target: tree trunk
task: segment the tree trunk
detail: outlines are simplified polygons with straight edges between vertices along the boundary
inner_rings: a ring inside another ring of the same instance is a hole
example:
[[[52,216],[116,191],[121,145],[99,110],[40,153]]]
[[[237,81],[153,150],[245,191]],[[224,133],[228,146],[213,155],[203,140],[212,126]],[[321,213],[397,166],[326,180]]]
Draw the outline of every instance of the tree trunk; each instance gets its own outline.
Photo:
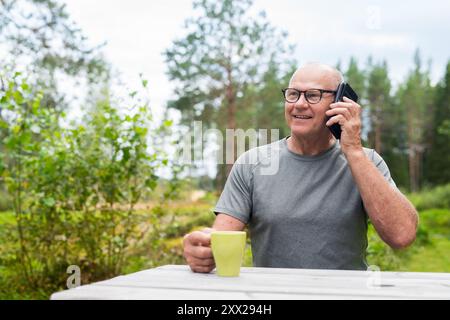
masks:
[[[381,125],[381,116],[380,118],[381,113],[379,109],[378,108],[377,113],[375,127],[375,151],[379,154],[381,154],[382,150],[382,145],[381,134],[382,130]]]
[[[414,156],[415,158],[415,153],[413,148],[411,145],[409,148],[408,162],[409,160],[409,174],[410,186],[410,190],[411,192],[415,192],[416,190],[416,185],[415,180],[416,182],[415,173],[415,161]]]
[[[414,192],[418,190],[417,186],[416,167],[416,148],[414,136],[414,118],[412,112],[409,112],[408,115],[408,153],[409,173],[410,191]]]
[[[230,66],[227,70],[228,83],[226,89],[226,102],[228,107],[227,110],[227,122],[226,129],[236,129],[236,99],[234,90],[233,85],[233,81],[231,71],[232,71]],[[233,149],[233,163],[227,163],[226,166],[227,167],[226,174],[227,178],[231,171],[233,164],[236,159],[236,154],[237,148],[235,138],[233,134],[233,139],[232,143]],[[227,153],[230,150],[226,150]]]
[[[215,189],[218,195],[220,196],[221,193],[225,184],[227,176],[227,169],[226,165],[222,164],[217,164],[217,169],[216,180]]]

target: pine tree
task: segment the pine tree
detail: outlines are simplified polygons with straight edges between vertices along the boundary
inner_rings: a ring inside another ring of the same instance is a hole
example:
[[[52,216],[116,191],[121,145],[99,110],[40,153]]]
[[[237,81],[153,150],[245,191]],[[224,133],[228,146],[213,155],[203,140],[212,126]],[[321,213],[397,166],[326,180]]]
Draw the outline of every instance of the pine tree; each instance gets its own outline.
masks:
[[[103,45],[91,46],[79,27],[71,20],[64,3],[53,0],[2,0],[0,7],[0,41],[6,54],[0,57],[0,63],[5,73],[5,65],[15,70],[19,68],[27,73],[30,83],[46,89],[42,105],[48,107],[62,110],[67,107],[67,94],[60,88],[61,82],[69,78],[88,83],[88,87],[96,84],[106,82],[109,78],[109,66],[103,58],[99,49]]]
[[[196,16],[186,21],[185,28],[188,33],[184,38],[174,41],[170,48],[165,51],[165,58],[168,65],[168,77],[174,81],[174,96],[168,107],[180,110],[182,123],[188,126],[195,120],[202,120],[204,128],[229,129],[236,129],[238,124],[242,125],[238,115],[243,112],[253,112],[255,108],[249,94],[255,96],[273,64],[284,74],[293,65],[287,55],[287,47],[284,43],[287,35],[270,26],[263,12],[256,16],[250,16],[248,12],[252,4],[252,0],[226,0],[218,2],[211,0],[196,0],[194,4]],[[219,169],[220,187],[227,173],[231,170],[232,164],[228,164],[225,171]],[[247,121],[257,123],[262,120],[247,116]]]
[[[366,76],[364,72],[358,65],[357,60],[353,57],[351,57],[348,66],[347,70],[344,75],[346,82],[350,84],[357,94],[359,98],[358,102],[361,106],[365,107],[366,85]],[[364,143],[364,137],[366,132],[370,128],[367,109],[363,107],[362,112],[362,125],[361,132],[363,133],[361,137]],[[339,61],[336,66],[339,71],[341,63]]]
[[[423,172],[423,155],[426,149],[427,145],[426,133],[431,129],[431,114],[433,99],[433,88],[430,83],[429,70],[422,71],[421,60],[419,50],[417,50],[414,57],[415,68],[409,75],[405,83],[400,89],[399,94],[400,102],[405,110],[404,115],[407,125],[407,136],[410,191],[418,191],[421,187]]]
[[[449,183],[450,181],[450,124],[450,60],[447,64],[445,74],[443,78],[437,86],[434,99],[432,124],[430,132],[430,146],[425,155],[425,168],[424,172],[426,182],[432,185]]]
[[[388,120],[387,109],[391,102],[390,93],[391,87],[390,80],[388,77],[388,70],[386,61],[381,62],[383,63],[369,65],[368,76],[367,98],[370,115],[371,130],[369,134],[369,143],[379,154],[383,154],[382,135],[385,128],[384,123]]]

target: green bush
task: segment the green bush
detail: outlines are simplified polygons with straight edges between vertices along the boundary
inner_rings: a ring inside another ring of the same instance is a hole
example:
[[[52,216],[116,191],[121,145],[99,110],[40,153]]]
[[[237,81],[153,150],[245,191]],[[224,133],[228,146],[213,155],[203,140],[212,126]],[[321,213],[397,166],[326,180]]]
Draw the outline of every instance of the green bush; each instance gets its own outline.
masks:
[[[218,199],[216,192],[208,191],[200,200],[203,202],[211,204],[213,206],[215,205]]]
[[[450,209],[429,209],[419,213],[419,226],[423,226],[434,233],[446,234],[450,235]]]
[[[13,77],[4,80],[5,90],[0,92],[1,108],[8,111],[9,117],[0,117],[0,136],[2,143],[0,150],[0,176],[12,198],[15,222],[10,228],[2,225],[1,235],[8,244],[4,247],[2,240],[0,265],[14,271],[18,279],[27,284],[29,290],[51,292],[64,286],[67,276],[66,270],[69,265],[78,265],[82,271],[82,283],[108,278],[120,274],[132,249],[145,237],[146,225],[152,224],[153,239],[157,239],[158,225],[162,218],[159,211],[151,211],[146,215],[140,214],[133,209],[146,193],[151,193],[158,185],[157,167],[168,166],[168,161],[155,140],[165,134],[171,123],[166,121],[160,125],[153,123],[148,103],[135,96],[136,92],[130,93],[132,114],[122,114],[122,106],[118,106],[108,97],[96,104],[85,116],[82,124],[60,125],[65,116],[55,110],[42,107],[40,102],[44,94],[35,91],[20,74],[16,73]],[[177,183],[169,183],[167,192],[163,195],[170,198],[176,195]],[[158,241],[154,241],[152,249],[158,251]]]
[[[165,236],[169,238],[174,238],[183,236],[190,231],[195,228],[200,227],[211,227],[214,221],[215,217],[211,206],[207,205],[190,205],[174,209],[172,213],[170,213],[173,217],[172,221],[168,225],[164,232]]]
[[[420,191],[422,192],[408,194],[407,196],[419,212],[420,211],[435,208],[450,209],[450,184],[438,186],[431,189]]]
[[[382,271],[393,270],[398,270],[401,264],[401,257],[380,238],[374,229],[373,225],[369,224],[368,233],[367,232],[368,241],[368,245],[366,258],[368,265],[375,265],[379,267]]]
[[[13,204],[11,196],[7,193],[7,191],[3,189],[1,185],[0,186],[0,212],[10,210],[13,208]]]
[[[448,254],[441,251],[450,246],[450,209],[430,209],[419,212],[420,220],[415,242],[408,248],[404,250],[393,250],[380,239],[372,225],[369,226],[368,235],[369,244],[367,252],[367,260],[369,264],[375,265],[379,266],[381,270],[385,271],[389,270],[394,271],[416,271],[421,272],[425,271],[442,272],[448,272],[448,266],[446,262]]]

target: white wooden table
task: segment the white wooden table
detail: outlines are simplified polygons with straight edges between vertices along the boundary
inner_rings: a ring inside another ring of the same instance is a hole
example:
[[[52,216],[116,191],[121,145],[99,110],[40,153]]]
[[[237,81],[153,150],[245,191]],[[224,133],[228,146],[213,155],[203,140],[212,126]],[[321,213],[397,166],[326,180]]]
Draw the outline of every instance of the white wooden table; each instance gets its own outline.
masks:
[[[450,299],[450,273],[422,273],[351,271],[262,268],[242,268],[240,277],[234,278],[227,278],[219,277],[214,273],[206,274],[192,273],[188,266],[176,265],[167,265],[83,286],[53,294],[50,299],[141,299],[200,300],[231,299],[240,300],[259,299],[263,300],[290,299]]]

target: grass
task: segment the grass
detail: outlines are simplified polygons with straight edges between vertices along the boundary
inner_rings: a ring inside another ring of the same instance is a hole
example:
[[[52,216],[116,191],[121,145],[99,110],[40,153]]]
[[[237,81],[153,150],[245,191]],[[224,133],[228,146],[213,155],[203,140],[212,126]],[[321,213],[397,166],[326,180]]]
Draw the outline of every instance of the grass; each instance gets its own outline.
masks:
[[[368,263],[379,266],[381,270],[388,271],[429,272],[450,272],[450,209],[429,209],[419,213],[420,217],[419,228],[415,243],[407,249],[399,251],[392,250],[380,239],[372,227],[369,228],[368,236],[369,240],[368,259]]]
[[[438,208],[450,208],[450,184],[445,184],[447,185],[438,186],[431,189],[425,189],[420,192],[407,194],[407,196],[412,203],[413,203],[417,210],[421,211],[429,209]]]
[[[421,222],[420,222],[428,233],[428,245],[418,246],[414,252],[410,256],[405,267],[408,271],[425,272],[450,272],[450,210],[442,209],[430,209],[421,212],[420,217]]]
[[[450,239],[438,235],[433,237],[431,241],[433,243],[429,246],[421,247],[417,249],[415,253],[410,256],[404,269],[408,271],[421,272],[450,272]]]

